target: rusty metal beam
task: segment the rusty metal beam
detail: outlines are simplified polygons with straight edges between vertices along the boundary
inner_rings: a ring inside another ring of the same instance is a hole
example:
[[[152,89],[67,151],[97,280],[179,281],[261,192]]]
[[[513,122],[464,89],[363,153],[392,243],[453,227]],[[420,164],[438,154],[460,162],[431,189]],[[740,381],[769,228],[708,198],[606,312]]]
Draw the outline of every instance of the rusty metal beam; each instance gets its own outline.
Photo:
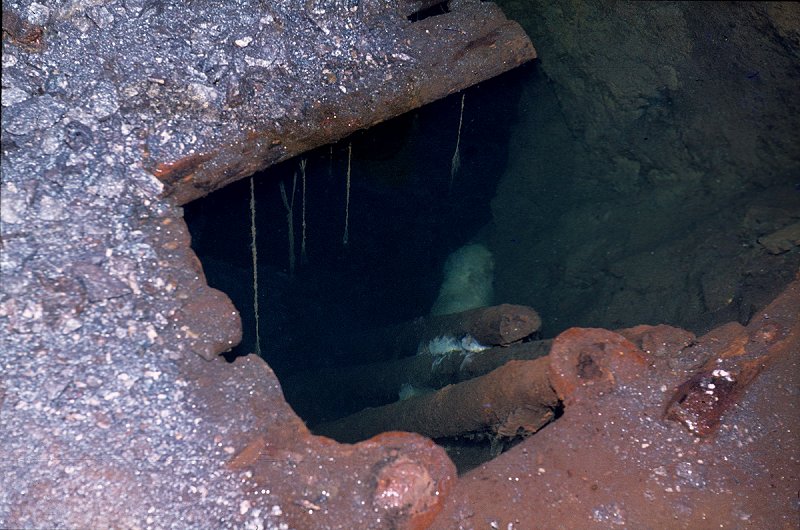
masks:
[[[376,57],[355,47],[344,51],[352,56],[346,61],[331,61],[324,53],[308,59],[317,71],[309,78],[300,78],[290,67],[270,69],[267,73],[246,72],[230,82],[232,86],[222,104],[222,116],[229,114],[235,130],[221,120],[207,126],[230,131],[199,149],[165,149],[156,142],[147,143],[146,166],[165,184],[164,194],[182,205],[264,168],[314,148],[342,139],[357,130],[369,127],[498,75],[536,57],[536,51],[522,28],[515,22],[508,20],[497,6],[491,3],[471,1],[455,3],[449,12],[412,22],[400,10],[367,11],[360,22],[384,34],[380,38],[396,43],[395,52]],[[335,53],[335,30],[331,30],[333,44],[321,44]],[[420,8],[429,2],[410,2]]]

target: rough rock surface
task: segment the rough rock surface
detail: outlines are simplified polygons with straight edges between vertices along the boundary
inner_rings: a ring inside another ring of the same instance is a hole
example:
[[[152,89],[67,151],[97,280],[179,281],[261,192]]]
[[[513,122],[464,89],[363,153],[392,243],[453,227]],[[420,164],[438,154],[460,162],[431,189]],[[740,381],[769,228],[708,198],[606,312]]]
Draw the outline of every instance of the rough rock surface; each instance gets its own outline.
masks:
[[[461,88],[535,56],[529,40],[492,5],[468,1],[445,20],[465,24],[465,31],[446,31],[435,16],[413,24],[405,15],[432,2],[249,1],[180,3],[143,0],[30,2],[3,2],[2,107],[2,292],[0,296],[0,447],[0,527],[95,528],[312,527],[302,514],[317,513],[316,524],[331,528],[386,527],[420,523],[436,513],[441,491],[455,471],[443,451],[417,435],[404,435],[347,448],[311,437],[283,401],[275,380],[257,359],[236,363],[245,374],[236,380],[230,367],[215,356],[240,340],[240,317],[226,296],[207,286],[177,205],[266,165]],[[437,33],[464,54],[456,57],[426,53]],[[307,447],[295,455],[279,450],[279,428]],[[442,83],[447,69],[467,69],[472,75]],[[308,481],[333,476],[333,482],[315,490]],[[474,43],[483,23],[488,23],[491,37]],[[267,448],[253,442],[266,432]],[[394,88],[377,94],[367,89],[377,86]],[[230,463],[249,461],[247,470]],[[374,95],[374,109],[364,105]]]
[[[618,328],[637,324],[667,322],[701,332],[732,318],[744,322],[782,289],[800,264],[800,254],[788,238],[765,240],[772,252],[795,249],[771,257],[757,241],[800,220],[800,194],[797,189],[800,166],[800,103],[796,90],[800,57],[800,7],[794,2],[759,3],[553,2],[506,0],[502,7],[526,28],[540,51],[539,69],[548,80],[530,88],[522,100],[536,101],[521,108],[517,133],[512,137],[509,164],[493,201],[494,223],[489,246],[496,257],[496,293],[503,301],[531,305],[545,317],[544,333],[551,336],[572,325]]]

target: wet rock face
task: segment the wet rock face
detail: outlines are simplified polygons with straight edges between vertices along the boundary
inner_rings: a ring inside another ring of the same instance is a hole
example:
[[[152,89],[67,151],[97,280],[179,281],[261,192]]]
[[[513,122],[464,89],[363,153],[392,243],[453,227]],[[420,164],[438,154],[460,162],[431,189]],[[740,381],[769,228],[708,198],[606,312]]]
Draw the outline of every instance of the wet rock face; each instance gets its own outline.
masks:
[[[497,236],[490,246],[498,263],[495,288],[498,296],[534,306],[545,316],[545,332],[555,334],[573,324],[615,328],[662,321],[702,332],[731,319],[743,322],[780,292],[798,265],[796,244],[800,197],[794,188],[800,161],[800,110],[795,93],[800,10],[794,3],[678,4],[547,2],[507,0],[502,4],[534,37],[541,56],[539,65],[548,82],[527,96],[537,103],[521,122],[518,144],[493,205]],[[773,260],[764,250],[781,256]]]
[[[739,191],[741,180],[768,185],[781,178],[787,168],[797,163],[798,132],[790,115],[796,115],[797,103],[786,98],[793,90],[793,74],[798,46],[797,26],[800,10],[789,4],[742,4],[725,6],[709,4],[615,5],[569,3],[557,6],[545,2],[528,11],[537,15],[530,17],[511,0],[508,9],[552,56],[561,60],[542,60],[542,67],[558,86],[558,95],[571,130],[584,138],[594,164],[589,179],[627,195],[642,192],[652,183],[692,186],[695,192],[708,188],[710,193],[727,195]]]
[[[0,346],[2,370],[0,385],[0,526],[5,527],[312,527],[400,527],[431,518],[454,471],[443,452],[420,437],[404,434],[384,443],[346,447],[311,437],[285,403],[273,375],[258,361],[240,361],[235,370],[216,357],[240,339],[240,316],[224,294],[207,286],[177,204],[205,194],[255,170],[420,105],[533,58],[536,54],[524,33],[491,4],[472,3],[448,14],[447,25],[434,17],[413,24],[406,16],[427,3],[262,2],[254,1],[177,3],[141,0],[43,3],[24,0],[3,3],[2,128]],[[445,49],[466,52],[442,65],[423,53],[451,21],[465,29],[441,39]],[[326,485],[318,491],[303,490],[307,478]],[[386,472],[371,468],[378,461],[386,463]]]

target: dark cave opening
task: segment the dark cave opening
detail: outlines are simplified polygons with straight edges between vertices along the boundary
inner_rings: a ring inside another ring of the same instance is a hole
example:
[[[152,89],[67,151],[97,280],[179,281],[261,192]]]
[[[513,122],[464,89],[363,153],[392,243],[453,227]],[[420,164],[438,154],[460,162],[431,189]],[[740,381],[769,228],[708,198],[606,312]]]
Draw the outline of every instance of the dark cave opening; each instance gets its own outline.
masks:
[[[476,240],[492,250],[495,266],[493,303],[528,304],[542,314],[541,338],[552,337],[571,326],[619,329],[645,323],[676,325],[699,334],[727,321],[743,323],[789,281],[798,254],[764,255],[755,238],[783,226],[796,210],[797,194],[785,193],[782,178],[762,189],[748,181],[749,167],[740,171],[741,189],[728,195],[709,193],[714,183],[691,167],[665,184],[661,170],[636,165],[637,151],[609,161],[597,155],[615,147],[602,138],[592,145],[566,119],[557,87],[537,62],[266,170],[253,176],[256,206],[261,354],[279,376],[288,402],[310,426],[397,400],[396,390],[376,400],[335,399],[319,414],[313,385],[336,386],[335,370],[395,359],[382,350],[356,354],[347,346],[362,332],[381,329],[430,314],[443,278],[443,267],[453,252]],[[185,206],[185,216],[210,285],[227,293],[243,316],[243,342],[226,356],[230,359],[256,351],[248,178]],[[471,465],[477,452],[487,458],[508,445],[478,434],[470,439],[440,441]],[[295,267],[290,271],[287,211],[280,184],[292,209]],[[677,116],[668,116],[658,124],[664,137],[681,124]],[[460,168],[451,176],[455,145],[459,144]],[[670,155],[669,143],[654,147],[662,157]],[[312,386],[299,393],[290,386],[299,381]],[[305,258],[301,254],[305,220]],[[351,170],[348,204],[347,169]],[[458,137],[463,100],[463,126]],[[414,357],[414,349],[401,354]]]
[[[253,175],[258,262],[260,352],[284,384],[298,374],[323,373],[333,368],[386,360],[379,351],[368,357],[347,351],[348,336],[406,321],[429,314],[441,282],[442,266],[450,253],[472,240],[491,219],[490,203],[507,160],[510,130],[516,114],[521,85],[537,74],[533,68],[523,68],[331,144]],[[251,242],[250,179],[245,179],[185,206],[185,217],[193,238],[192,246],[201,261],[209,284],[229,295],[243,318],[243,341],[225,356],[230,359],[256,351]],[[342,414],[380,403],[342,403]],[[309,405],[289,401],[305,420],[319,420],[308,416]],[[290,264],[288,203],[291,208],[294,266]],[[460,165],[451,175],[454,152],[458,142]],[[349,240],[343,241],[346,224]],[[351,172],[347,191],[348,165]]]

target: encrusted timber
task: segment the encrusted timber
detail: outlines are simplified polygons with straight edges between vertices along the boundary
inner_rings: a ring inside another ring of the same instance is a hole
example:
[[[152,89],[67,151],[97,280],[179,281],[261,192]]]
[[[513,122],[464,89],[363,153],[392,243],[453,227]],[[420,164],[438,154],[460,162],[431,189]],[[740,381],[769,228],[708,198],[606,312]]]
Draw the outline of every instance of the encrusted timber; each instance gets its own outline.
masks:
[[[421,346],[438,337],[448,336],[460,339],[468,334],[483,346],[506,346],[530,336],[541,328],[541,319],[535,309],[525,306],[506,304],[502,304],[495,306],[483,307],[453,314],[419,317],[403,323],[381,328],[364,331],[351,336],[342,338],[341,351],[347,354],[349,358],[363,359],[368,362],[378,359],[396,359],[416,354]]]
[[[298,413],[311,424],[332,419],[340,415],[343,403],[362,407],[379,405],[395,401],[404,384],[420,388],[438,389],[446,385],[461,382],[487,374],[512,360],[533,360],[548,354],[552,340],[542,340],[495,347],[478,353],[455,351],[442,356],[430,354],[421,354],[390,361],[338,368],[318,373],[302,373],[287,379],[285,390],[289,401]]]
[[[317,426],[316,432],[343,442],[356,442],[387,431],[411,431],[433,438],[451,437],[486,432],[499,436],[512,437],[518,434],[532,434],[553,419],[558,400],[548,378],[549,358],[544,357],[531,361],[511,361],[484,376],[446,387],[434,393],[415,397],[381,407],[371,408],[335,421]]]
[[[334,91],[322,84],[309,91],[306,105],[299,114],[271,120],[269,116],[251,116],[239,135],[218,146],[210,146],[202,151],[163,159],[156,152],[145,164],[165,185],[164,194],[180,204],[185,204],[255,172],[317,147],[338,141],[354,132],[374,125],[496,76],[536,57],[536,50],[520,25],[507,19],[495,4],[480,2],[452,2],[451,11],[412,22],[407,15],[437,2],[407,1],[400,8],[371,14],[372,23],[396,27],[396,41],[405,43],[407,58],[400,67],[392,71],[391,80],[375,75],[365,80],[366,88],[346,92]]]
[[[369,406],[378,406],[395,400],[402,386],[408,384],[418,387],[437,388],[488,373],[511,359],[533,359],[546,354],[549,349],[549,343],[536,342],[518,343],[539,330],[542,320],[531,307],[507,304],[502,304],[448,315],[420,317],[404,323],[361,332],[339,340],[339,351],[351,359],[372,360],[359,365],[329,369],[316,373],[301,372],[287,379],[287,398],[301,415],[312,424],[322,420],[329,420],[340,416],[342,403],[351,404],[353,411]],[[476,355],[466,351],[454,351],[444,355],[426,353],[416,354],[420,346],[437,337],[446,336],[461,338],[468,334],[485,346],[495,346]]]

